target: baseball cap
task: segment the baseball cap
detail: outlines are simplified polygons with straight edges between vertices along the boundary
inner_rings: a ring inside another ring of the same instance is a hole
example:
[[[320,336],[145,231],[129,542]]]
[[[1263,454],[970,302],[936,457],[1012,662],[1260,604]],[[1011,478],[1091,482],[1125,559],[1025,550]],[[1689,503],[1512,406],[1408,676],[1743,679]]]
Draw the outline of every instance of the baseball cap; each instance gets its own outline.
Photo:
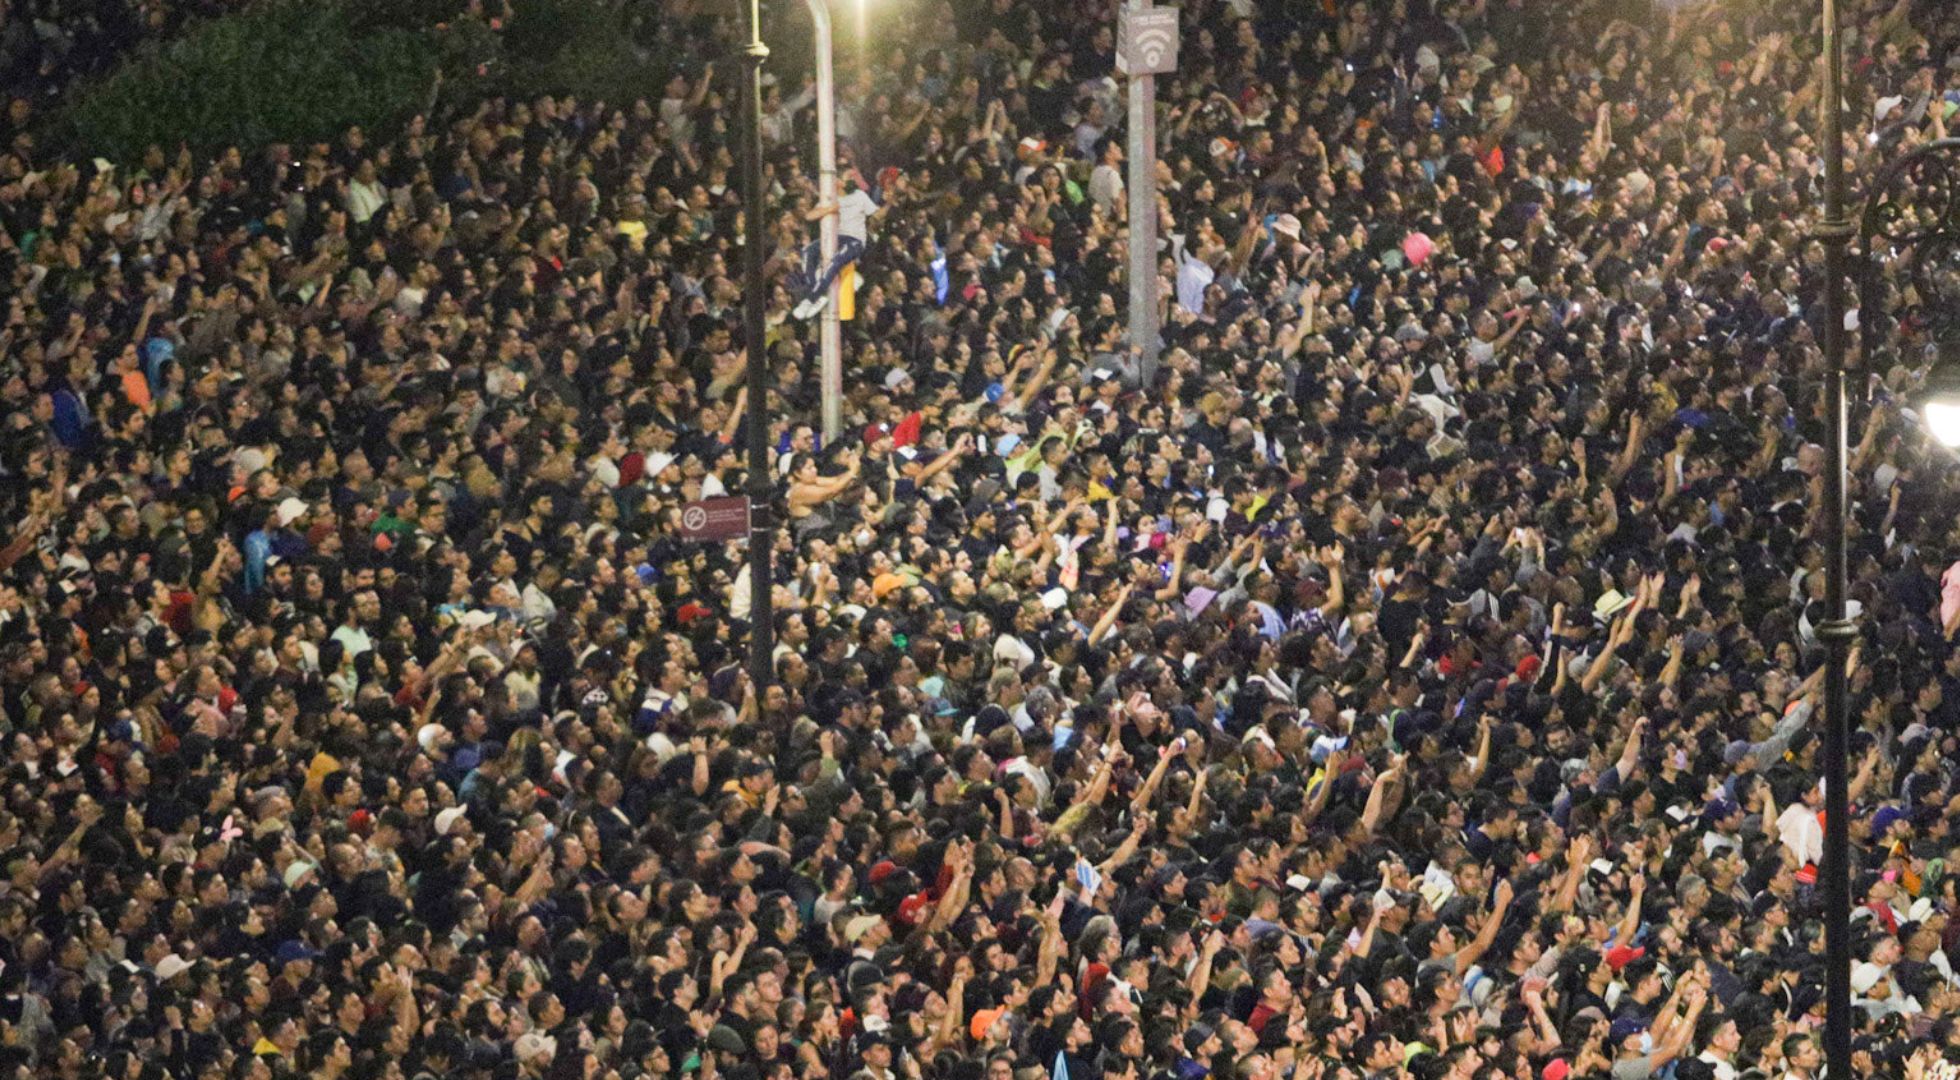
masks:
[[[979,1010],[973,1015],[970,1025],[970,1035],[976,1041],[983,1040],[994,1025],[1006,1012],[1005,1008],[997,1007]]]
[[[518,1061],[529,1061],[540,1057],[549,1058],[555,1057],[557,1041],[553,1037],[536,1032],[528,1032],[518,1038],[514,1047],[515,1055]],[[712,1044],[713,1031],[709,1037]]]
[[[458,821],[464,817],[466,812],[463,807],[458,806],[446,809],[437,814],[434,822],[436,833],[441,836],[447,836]]]
[[[848,943],[855,944],[873,929],[883,921],[878,915],[858,915],[846,922],[843,935]]]
[[[275,958],[278,965],[283,966],[291,963],[319,959],[320,953],[298,940],[288,940],[280,944],[276,949]]]
[[[1215,1032],[1211,1026],[1202,1022],[1193,1024],[1186,1032],[1183,1038],[1184,1047],[1187,1053],[1195,1054],[1202,1046],[1214,1036]]]

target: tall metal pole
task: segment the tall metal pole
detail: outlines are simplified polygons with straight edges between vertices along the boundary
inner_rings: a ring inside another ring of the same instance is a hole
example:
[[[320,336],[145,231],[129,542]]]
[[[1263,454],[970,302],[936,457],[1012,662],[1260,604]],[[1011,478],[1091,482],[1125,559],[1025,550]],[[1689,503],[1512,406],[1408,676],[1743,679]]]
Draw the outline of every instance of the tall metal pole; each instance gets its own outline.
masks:
[[[750,501],[750,605],[751,639],[750,676],[757,694],[773,682],[772,556],[775,530],[772,507],[774,485],[769,456],[768,375],[765,341],[764,252],[766,229],[763,194],[762,69],[769,52],[761,39],[759,0],[747,0],[749,40],[744,50],[748,71],[745,83],[747,124],[742,176],[744,220],[744,335],[747,352],[748,493]]]
[[[814,25],[816,110],[820,200],[831,205],[838,200],[832,24],[826,0],[806,0]],[[841,280],[832,280],[828,302],[820,318],[820,378],[821,428],[825,446],[831,445],[840,437],[842,428],[842,375],[839,309]],[[828,267],[837,254],[839,215],[827,214],[820,221],[821,266]]]
[[[1824,217],[1816,232],[1825,249],[1824,386],[1827,427],[1823,508],[1826,542],[1826,617],[1816,632],[1826,645],[1825,724],[1823,747],[1825,798],[1824,878],[1827,985],[1824,1049],[1828,1076],[1835,1080],[1852,1078],[1851,1016],[1850,873],[1848,834],[1848,712],[1846,658],[1857,628],[1847,619],[1847,555],[1845,334],[1847,245],[1854,227],[1846,217],[1842,130],[1842,60],[1836,0],[1823,0],[1823,65]]]
[[[1154,379],[1158,361],[1159,313],[1159,280],[1157,260],[1156,150],[1154,76],[1138,66],[1129,75],[1126,155],[1128,164],[1129,335],[1131,347],[1139,352],[1141,378],[1146,388]],[[1150,10],[1153,0],[1125,0],[1133,11]]]

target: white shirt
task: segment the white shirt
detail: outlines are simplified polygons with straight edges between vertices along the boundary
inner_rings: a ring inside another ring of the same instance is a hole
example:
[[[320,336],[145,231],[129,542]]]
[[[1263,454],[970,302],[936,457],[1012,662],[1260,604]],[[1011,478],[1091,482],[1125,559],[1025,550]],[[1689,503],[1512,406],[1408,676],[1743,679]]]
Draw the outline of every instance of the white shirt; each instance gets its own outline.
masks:
[[[1112,212],[1123,196],[1125,188],[1121,171],[1112,165],[1106,163],[1097,165],[1089,178],[1088,193],[1097,206],[1106,212]]]
[[[546,592],[534,583],[526,584],[522,595],[523,615],[527,625],[535,626],[546,625],[556,619],[557,611],[555,603]]]
[[[677,144],[688,141],[692,133],[692,119],[689,114],[687,99],[681,98],[663,98],[659,104],[659,116],[667,123],[671,141]]]
[[[372,649],[371,639],[365,630],[357,626],[343,625],[333,631],[332,638],[341,642],[346,656],[350,659]]]
[[[365,183],[353,180],[348,186],[347,209],[353,221],[357,224],[364,224],[373,217],[387,201],[387,192],[379,182]]]
[[[1033,663],[1038,658],[1032,648],[1010,633],[1001,633],[994,644],[993,654],[996,661],[1011,664],[1018,669]]]
[[[838,230],[840,236],[850,237],[864,243],[868,237],[868,218],[880,208],[864,191],[858,190],[841,196],[838,201]]]
[[[1180,253],[1177,263],[1176,291],[1178,303],[1194,316],[1203,314],[1205,292],[1216,276],[1211,266],[1198,258]]]

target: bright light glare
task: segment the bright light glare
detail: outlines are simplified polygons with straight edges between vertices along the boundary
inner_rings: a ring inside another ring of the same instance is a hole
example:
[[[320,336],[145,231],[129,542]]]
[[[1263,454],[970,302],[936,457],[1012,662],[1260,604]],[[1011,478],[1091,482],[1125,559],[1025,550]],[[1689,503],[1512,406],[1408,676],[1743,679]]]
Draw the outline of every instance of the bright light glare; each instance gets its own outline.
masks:
[[[1940,443],[1948,447],[1960,447],[1960,396],[1948,394],[1925,402],[1922,413],[1927,428]]]

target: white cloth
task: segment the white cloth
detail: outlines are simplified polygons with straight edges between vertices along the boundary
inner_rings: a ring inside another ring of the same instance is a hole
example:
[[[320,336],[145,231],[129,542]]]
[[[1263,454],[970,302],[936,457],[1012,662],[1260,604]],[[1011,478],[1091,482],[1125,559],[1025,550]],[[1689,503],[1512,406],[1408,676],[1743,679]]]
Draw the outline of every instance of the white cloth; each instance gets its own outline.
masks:
[[[1799,802],[1786,807],[1778,817],[1778,831],[1783,844],[1790,850],[1800,864],[1820,865],[1823,857],[1823,829],[1818,814],[1810,808]]]

